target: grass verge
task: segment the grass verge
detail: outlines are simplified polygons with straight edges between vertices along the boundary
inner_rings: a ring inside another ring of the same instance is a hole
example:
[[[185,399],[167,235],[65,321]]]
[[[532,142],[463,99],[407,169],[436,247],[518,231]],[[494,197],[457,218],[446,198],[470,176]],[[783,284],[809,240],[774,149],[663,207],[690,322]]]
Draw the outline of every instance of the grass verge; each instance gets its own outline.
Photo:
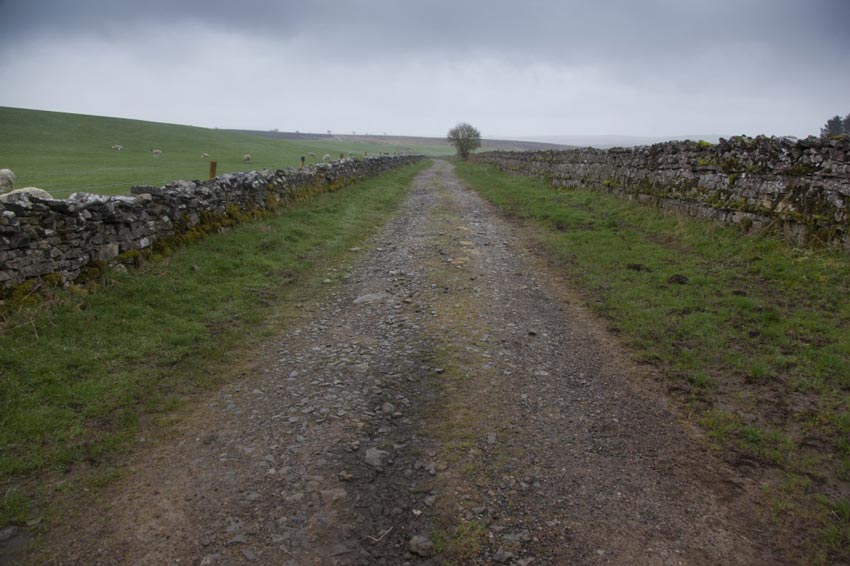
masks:
[[[52,290],[45,296],[30,296],[12,308],[6,304],[0,324],[0,524],[26,521],[32,515],[31,506],[43,500],[48,488],[42,478],[70,473],[78,468],[95,466],[131,446],[141,427],[140,421],[166,421],[187,395],[211,388],[222,380],[215,368],[227,365],[230,353],[277,330],[268,320],[293,292],[294,282],[319,269],[343,262],[350,249],[379,227],[398,207],[415,175],[428,165],[424,161],[356,184],[284,211],[266,220],[247,223],[179,250],[162,262],[147,264],[125,275],[111,273],[85,287]]]
[[[764,491],[777,521],[819,529],[822,535],[809,549],[815,561],[826,562],[837,556],[850,557],[850,529],[846,511],[850,502],[850,355],[850,254],[835,250],[794,248],[771,234],[743,236],[739,229],[678,217],[589,190],[552,188],[542,181],[510,175],[480,164],[458,163],[457,172],[464,181],[504,211],[534,228],[535,239],[558,261],[566,278],[596,311],[608,320],[610,329],[632,347],[640,361],[658,367],[670,394],[680,399],[717,446],[782,471],[779,484]]]

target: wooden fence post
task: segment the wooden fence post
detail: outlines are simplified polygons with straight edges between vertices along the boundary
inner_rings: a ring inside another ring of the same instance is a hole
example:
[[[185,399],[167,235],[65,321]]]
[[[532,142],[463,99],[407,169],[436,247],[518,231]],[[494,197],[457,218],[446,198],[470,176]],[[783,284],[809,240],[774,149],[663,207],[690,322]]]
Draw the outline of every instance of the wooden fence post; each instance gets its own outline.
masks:
[[[209,178],[212,179],[216,177],[217,165],[217,161],[210,161],[209,164]]]
[[[305,156],[301,156],[300,161],[300,169],[303,169],[305,165]]]

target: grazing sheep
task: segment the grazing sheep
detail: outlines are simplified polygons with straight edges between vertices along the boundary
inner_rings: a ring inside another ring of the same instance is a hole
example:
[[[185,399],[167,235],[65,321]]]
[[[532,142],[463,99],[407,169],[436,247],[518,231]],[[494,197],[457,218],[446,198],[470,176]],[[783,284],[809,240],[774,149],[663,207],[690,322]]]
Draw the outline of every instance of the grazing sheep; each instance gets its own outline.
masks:
[[[331,156],[329,154],[325,154],[322,159],[323,159],[324,162],[328,162],[331,160]]]
[[[45,190],[35,187],[23,187],[25,188],[16,189],[4,194],[0,195],[0,200],[7,201],[14,195],[23,194],[41,199],[53,199],[52,195]]]
[[[309,152],[308,155],[311,158],[315,158],[316,156],[314,152]]]
[[[252,156],[249,154],[244,154],[242,160],[245,162],[251,162],[252,160]]]
[[[204,159],[209,158],[209,154],[205,152],[204,151],[201,155],[201,158]]]
[[[111,149],[117,151],[122,151],[124,150],[124,146],[119,144],[114,144]]]
[[[0,169],[0,193],[6,192],[12,190],[14,183],[16,177],[13,172],[9,169]]]
[[[157,159],[162,155],[162,151],[159,149],[152,149],[150,150],[154,158]]]

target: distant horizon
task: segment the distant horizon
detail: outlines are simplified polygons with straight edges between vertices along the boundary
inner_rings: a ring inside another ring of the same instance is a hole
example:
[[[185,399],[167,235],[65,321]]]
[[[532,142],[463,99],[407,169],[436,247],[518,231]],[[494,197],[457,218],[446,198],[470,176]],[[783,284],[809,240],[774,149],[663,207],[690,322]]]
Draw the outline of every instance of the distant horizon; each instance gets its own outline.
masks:
[[[627,141],[636,142],[631,145],[645,145],[667,141],[684,140],[717,142],[720,138],[727,138],[736,135],[768,135],[766,134],[692,134],[658,135],[620,134],[605,133],[601,134],[590,133],[574,134],[570,133],[560,134],[528,135],[497,134],[487,135],[482,132],[482,139],[490,140],[536,142],[560,145],[577,145],[582,142],[589,146],[612,147]],[[146,119],[127,116],[96,114],[39,108],[5,106],[8,108],[65,114],[70,114],[155,123],[178,125],[210,129],[237,130],[268,132],[298,133],[308,135],[327,135],[327,131],[316,131],[274,128],[240,127],[224,127]],[[445,139],[445,135],[433,135],[417,133],[370,132],[354,132],[335,131],[331,128],[331,135],[338,136],[406,137],[440,139]]]

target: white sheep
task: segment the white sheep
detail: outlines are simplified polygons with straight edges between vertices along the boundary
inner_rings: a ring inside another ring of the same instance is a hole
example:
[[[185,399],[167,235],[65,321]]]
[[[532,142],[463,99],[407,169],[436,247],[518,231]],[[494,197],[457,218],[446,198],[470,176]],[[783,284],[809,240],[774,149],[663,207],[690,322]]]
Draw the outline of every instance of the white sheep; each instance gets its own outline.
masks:
[[[150,150],[154,158],[154,159],[158,159],[162,154],[162,150],[158,149],[152,149]]]
[[[13,195],[24,194],[41,199],[51,199],[53,198],[51,194],[44,190],[36,187],[23,187],[25,188],[16,189],[4,194],[0,195],[0,200],[6,201],[7,200],[12,200],[8,197],[13,197]]]
[[[329,154],[325,154],[322,159],[323,159],[324,162],[328,162],[331,160],[331,156]]]
[[[6,192],[12,190],[14,183],[16,178],[13,172],[9,169],[0,169],[0,193]]]
[[[202,160],[203,159],[205,159],[209,158],[209,154],[205,152],[204,151],[201,155]]]
[[[313,152],[309,152],[308,155],[309,157],[314,158],[316,157],[315,153]]]
[[[251,162],[252,160],[252,156],[249,154],[244,154],[242,160],[245,162]]]
[[[114,144],[111,149],[117,151],[122,151],[124,150],[124,146],[119,144]]]

